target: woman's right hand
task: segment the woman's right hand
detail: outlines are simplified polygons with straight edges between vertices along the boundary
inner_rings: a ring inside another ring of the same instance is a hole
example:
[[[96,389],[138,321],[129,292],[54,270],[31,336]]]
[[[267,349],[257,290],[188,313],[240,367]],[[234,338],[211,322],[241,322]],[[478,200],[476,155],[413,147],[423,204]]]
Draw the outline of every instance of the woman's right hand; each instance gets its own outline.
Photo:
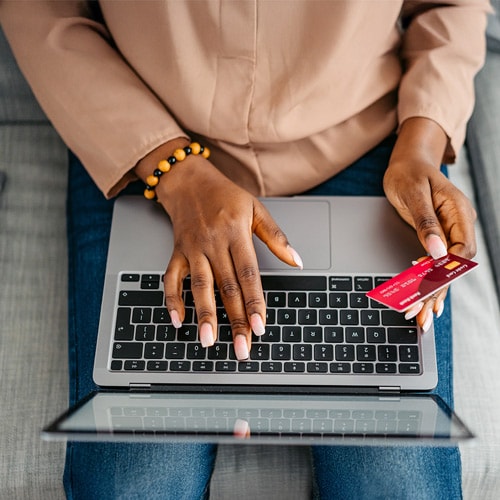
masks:
[[[218,289],[230,322],[236,356],[239,360],[248,359],[251,345],[251,334],[262,335],[265,328],[266,308],[252,235],[256,234],[279,259],[292,266],[303,267],[300,257],[290,246],[286,237],[265,208],[254,196],[238,186],[221,173],[211,162],[199,155],[190,155],[164,175],[156,189],[157,198],[170,216],[174,232],[174,250],[165,274],[165,302],[174,326],[179,329],[184,319],[184,305],[182,297],[182,284],[185,277],[190,274],[191,285],[198,321],[199,339],[204,348],[213,345],[217,338],[217,322],[214,283]],[[179,139],[165,144],[143,159],[136,168],[137,174],[143,179],[155,169],[158,161],[171,155],[176,148],[188,145],[187,140]]]

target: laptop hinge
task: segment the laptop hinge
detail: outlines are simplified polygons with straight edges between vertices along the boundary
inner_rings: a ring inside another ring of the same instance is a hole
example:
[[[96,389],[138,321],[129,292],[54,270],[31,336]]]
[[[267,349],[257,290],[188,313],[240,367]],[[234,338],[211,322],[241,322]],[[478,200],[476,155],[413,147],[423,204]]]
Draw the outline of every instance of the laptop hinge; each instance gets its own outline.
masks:
[[[135,391],[150,391],[151,389],[151,384],[143,383],[130,383],[129,385],[129,389]]]
[[[399,386],[383,386],[379,387],[379,392],[384,393],[392,393],[390,394],[400,393],[401,391],[401,387]]]

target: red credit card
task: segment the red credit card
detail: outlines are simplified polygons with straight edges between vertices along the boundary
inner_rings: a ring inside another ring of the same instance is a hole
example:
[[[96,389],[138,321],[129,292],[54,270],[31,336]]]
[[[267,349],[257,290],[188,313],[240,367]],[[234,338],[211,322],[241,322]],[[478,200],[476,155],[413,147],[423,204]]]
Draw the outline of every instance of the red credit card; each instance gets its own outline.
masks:
[[[375,288],[365,295],[397,311],[402,312],[408,309],[414,304],[423,300],[461,276],[466,274],[479,264],[475,262],[453,254],[449,254],[442,258],[435,260],[431,257],[426,258]]]

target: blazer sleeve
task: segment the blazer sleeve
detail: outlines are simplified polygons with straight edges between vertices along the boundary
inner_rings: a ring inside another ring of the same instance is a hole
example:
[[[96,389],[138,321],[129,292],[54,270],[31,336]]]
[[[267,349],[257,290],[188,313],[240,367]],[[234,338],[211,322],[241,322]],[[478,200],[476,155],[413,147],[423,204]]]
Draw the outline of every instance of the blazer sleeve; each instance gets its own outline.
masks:
[[[94,19],[90,7],[86,2],[66,0],[0,1],[0,22],[18,63],[40,104],[65,143],[80,159],[97,185],[108,198],[115,195],[130,181],[136,178],[131,170],[142,157],[166,141],[186,135],[162,103],[127,63],[115,47],[104,24]]]
[[[449,138],[448,145],[443,161],[450,163],[454,161],[457,153],[464,141],[466,125],[474,107],[474,76],[483,64],[485,56],[485,31],[487,15],[491,10],[488,0],[458,0],[452,2],[406,1],[403,6],[402,17],[403,40],[401,49],[404,71],[399,90],[398,118],[401,125],[408,118],[418,116],[430,118],[437,122],[444,130]]]

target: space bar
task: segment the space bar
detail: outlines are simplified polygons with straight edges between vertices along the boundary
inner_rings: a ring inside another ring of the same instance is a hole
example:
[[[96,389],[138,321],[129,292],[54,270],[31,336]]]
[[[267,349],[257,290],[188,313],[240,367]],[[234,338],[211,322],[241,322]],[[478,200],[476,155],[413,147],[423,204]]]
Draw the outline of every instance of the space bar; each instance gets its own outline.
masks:
[[[297,276],[261,275],[263,290],[284,291],[323,291],[327,290],[327,281],[325,276]]]

